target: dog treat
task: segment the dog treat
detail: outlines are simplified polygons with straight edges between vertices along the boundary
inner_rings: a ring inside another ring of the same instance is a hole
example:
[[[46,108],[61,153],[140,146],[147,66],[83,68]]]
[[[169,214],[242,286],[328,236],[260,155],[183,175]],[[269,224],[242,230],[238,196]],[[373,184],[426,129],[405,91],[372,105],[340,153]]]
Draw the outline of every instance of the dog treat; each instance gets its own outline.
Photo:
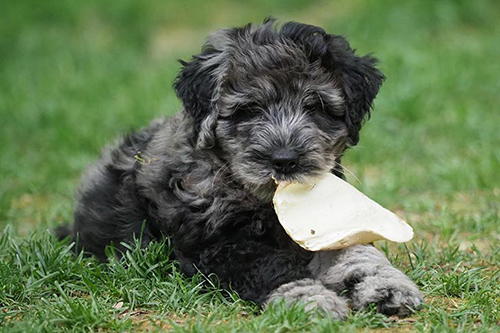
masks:
[[[322,176],[313,184],[305,184],[291,183],[279,185],[274,196],[274,207],[280,222],[290,237],[303,248],[312,251],[331,250],[344,248],[356,244],[363,244],[385,239],[394,242],[405,242],[411,240],[413,236],[413,230],[406,222],[400,219],[394,214],[369,198],[352,186],[338,177],[329,173]]]

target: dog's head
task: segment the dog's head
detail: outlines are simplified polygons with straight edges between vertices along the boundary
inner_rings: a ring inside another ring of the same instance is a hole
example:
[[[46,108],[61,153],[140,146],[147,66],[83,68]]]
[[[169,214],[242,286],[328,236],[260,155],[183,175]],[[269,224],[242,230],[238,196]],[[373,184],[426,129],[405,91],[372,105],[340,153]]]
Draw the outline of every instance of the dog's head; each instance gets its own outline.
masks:
[[[198,149],[216,148],[227,161],[234,175],[247,187],[262,196],[269,196],[275,190],[273,179],[303,181],[332,169],[346,148],[357,144],[363,120],[368,116],[374,99],[384,78],[381,72],[375,68],[376,59],[370,56],[358,57],[343,37],[326,34],[324,30],[315,26],[290,22],[277,29],[273,25],[273,20],[266,20],[261,26],[249,25],[244,27],[218,31],[210,36],[201,54],[194,56],[191,62],[183,62],[184,67],[175,83],[175,88],[185,107],[185,111],[193,118],[198,138]]]

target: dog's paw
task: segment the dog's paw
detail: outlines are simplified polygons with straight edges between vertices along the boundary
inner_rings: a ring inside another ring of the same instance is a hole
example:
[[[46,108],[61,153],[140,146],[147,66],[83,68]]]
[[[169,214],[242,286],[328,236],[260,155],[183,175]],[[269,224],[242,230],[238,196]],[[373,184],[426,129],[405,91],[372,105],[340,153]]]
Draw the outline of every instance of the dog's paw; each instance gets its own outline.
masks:
[[[346,300],[336,294],[335,292],[328,289],[319,281],[311,279],[303,279],[285,284],[274,290],[265,303],[266,306],[277,301],[283,300],[290,305],[297,302],[305,303],[305,310],[317,310],[322,311],[336,319],[345,320],[348,314],[349,310]]]
[[[394,277],[371,276],[367,276],[360,282],[353,287],[351,294],[351,304],[352,308],[358,310],[366,308],[371,304],[375,305],[378,311],[386,315],[408,316],[413,312],[421,307],[423,302],[423,298],[416,285],[406,276],[399,271]]]

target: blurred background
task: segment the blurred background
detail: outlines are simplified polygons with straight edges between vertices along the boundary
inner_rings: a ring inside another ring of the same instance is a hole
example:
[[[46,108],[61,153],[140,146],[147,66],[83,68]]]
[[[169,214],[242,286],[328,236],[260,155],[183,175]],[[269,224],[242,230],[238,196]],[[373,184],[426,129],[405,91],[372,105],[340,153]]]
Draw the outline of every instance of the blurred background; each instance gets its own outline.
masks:
[[[329,32],[346,36],[359,54],[374,53],[380,60],[380,67],[387,77],[376,101],[372,118],[362,130],[360,144],[346,154],[344,163],[354,176],[349,175],[349,181],[382,204],[399,213],[416,226],[418,236],[430,240],[483,241],[487,246],[499,241],[500,162],[500,78],[500,2],[493,0],[328,1],[295,0],[211,1],[192,0],[182,1],[133,0],[109,1],[93,0],[57,1],[2,1],[0,16],[0,228],[10,223],[20,235],[71,221],[73,194],[83,169],[98,157],[101,147],[127,132],[145,125],[154,118],[172,115],[182,108],[171,87],[180,66],[176,59],[186,59],[199,51],[206,35],[217,29],[261,21],[271,14],[282,22],[290,20],[319,25]]]

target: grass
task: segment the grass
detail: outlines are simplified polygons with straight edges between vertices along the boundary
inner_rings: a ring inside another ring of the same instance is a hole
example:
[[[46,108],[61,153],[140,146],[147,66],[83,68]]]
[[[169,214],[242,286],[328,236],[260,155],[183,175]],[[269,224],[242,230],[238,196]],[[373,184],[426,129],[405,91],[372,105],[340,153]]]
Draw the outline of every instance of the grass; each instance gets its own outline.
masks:
[[[497,332],[500,324],[500,135],[498,131],[500,92],[500,27],[497,23],[500,7],[496,1],[337,1],[210,1],[124,1],[109,3],[101,1],[24,1],[4,2],[0,14],[0,233],[0,330],[12,332],[43,331],[106,331],[169,330],[176,332],[294,332]],[[393,263],[416,281],[426,296],[426,308],[407,319],[387,318],[370,311],[352,314],[344,324],[305,310],[299,306],[289,310],[281,304],[262,312],[255,305],[239,300],[236,295],[219,291],[216,285],[202,288],[205,277],[184,278],[175,262],[169,260],[168,243],[154,244],[144,251],[132,246],[123,262],[100,263],[71,253],[70,245],[57,243],[47,229],[71,221],[73,193],[84,167],[96,159],[102,146],[129,130],[147,124],[152,118],[173,114],[181,108],[170,86],[179,68],[176,58],[187,58],[198,51],[205,35],[214,29],[258,21],[269,15],[321,25],[329,31],[347,36],[360,53],[375,52],[387,80],[378,96],[373,116],[363,130],[360,145],[349,152],[344,162],[355,177],[348,179],[361,190],[411,222],[417,232],[413,242],[406,245],[379,244]]]

